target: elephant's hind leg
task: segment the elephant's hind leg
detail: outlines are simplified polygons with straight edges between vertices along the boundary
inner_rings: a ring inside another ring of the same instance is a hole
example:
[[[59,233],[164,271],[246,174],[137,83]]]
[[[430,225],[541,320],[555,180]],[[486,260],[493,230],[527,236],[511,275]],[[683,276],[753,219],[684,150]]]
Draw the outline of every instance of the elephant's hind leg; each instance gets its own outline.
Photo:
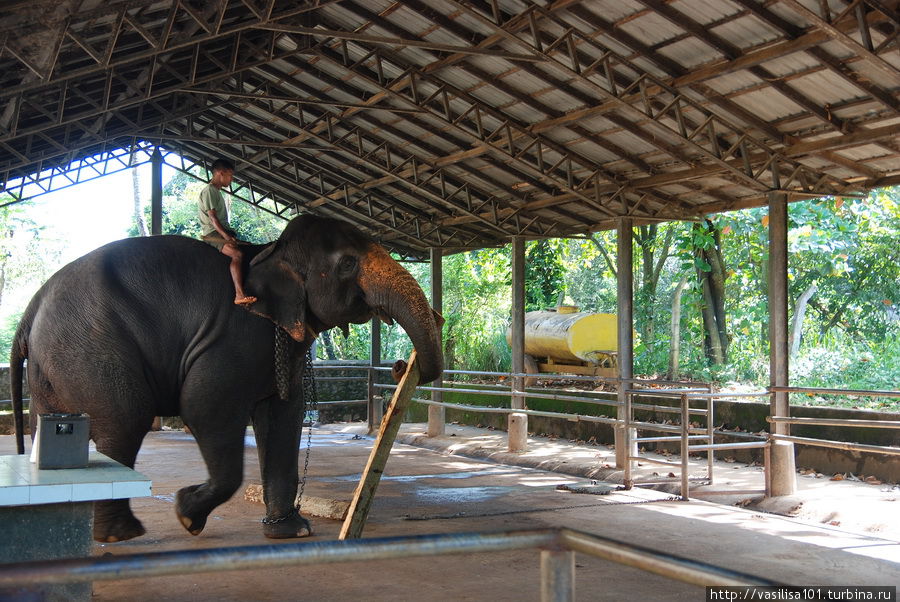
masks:
[[[239,488],[243,480],[243,438],[246,427],[242,424],[238,427],[228,427],[226,432],[220,429],[213,428],[201,422],[199,425],[189,424],[194,434],[210,475],[207,482],[182,488],[177,492],[175,510],[182,525],[193,535],[199,535],[204,528],[209,515],[216,507],[229,499]]]
[[[130,499],[95,502],[93,536],[94,540],[103,543],[110,543],[127,540],[144,535],[146,531],[141,522],[135,517],[130,508]]]
[[[146,531],[140,520],[136,518],[131,509],[129,498],[94,502],[94,515],[93,538],[99,542],[109,543],[128,540],[143,535]],[[117,437],[115,441],[99,438],[96,442],[97,451],[132,469],[144,434],[135,434],[130,437]]]

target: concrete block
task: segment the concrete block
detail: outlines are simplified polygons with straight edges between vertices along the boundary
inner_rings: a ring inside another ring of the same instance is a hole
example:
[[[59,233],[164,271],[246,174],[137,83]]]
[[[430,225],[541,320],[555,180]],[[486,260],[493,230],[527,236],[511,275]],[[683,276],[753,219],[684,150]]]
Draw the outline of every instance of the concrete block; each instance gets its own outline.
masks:
[[[304,495],[295,500],[295,504],[299,507],[302,514],[337,520],[343,520],[346,516],[349,508],[350,502],[341,500]],[[261,484],[252,484],[247,487],[244,496],[245,500],[256,503],[263,504],[263,489]]]
[[[520,413],[509,414],[508,425],[508,451],[513,452],[523,452],[527,451],[528,415]]]
[[[43,504],[27,506],[4,507],[0,513],[4,530],[3,543],[0,547],[0,563],[90,557],[92,548],[93,502],[75,503]],[[90,582],[67,584],[34,584],[18,587],[0,589],[0,600],[13,600],[90,601],[92,588]]]
[[[794,443],[787,441],[776,441],[772,444],[771,451],[771,495],[774,497],[792,495],[796,492],[796,470],[794,448]]]

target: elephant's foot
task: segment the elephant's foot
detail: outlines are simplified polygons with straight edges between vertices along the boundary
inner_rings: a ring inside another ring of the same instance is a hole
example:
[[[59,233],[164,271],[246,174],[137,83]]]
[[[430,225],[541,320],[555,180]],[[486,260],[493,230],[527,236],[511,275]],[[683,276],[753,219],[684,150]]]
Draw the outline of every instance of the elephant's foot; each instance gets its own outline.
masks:
[[[179,490],[176,495],[175,511],[179,520],[186,530],[195,536],[200,534],[204,528],[208,517],[208,512],[204,512],[191,507],[190,496],[195,491],[203,485],[193,485]]]
[[[269,518],[267,517],[263,519],[263,530],[264,534],[267,538],[280,539],[306,537],[312,534],[310,523],[300,515],[296,509],[292,509],[290,513],[280,518]]]
[[[141,522],[129,512],[127,516],[123,514],[102,516],[102,517],[95,516],[93,531],[93,539],[98,542],[105,543],[111,543],[128,540],[143,535],[146,531]]]

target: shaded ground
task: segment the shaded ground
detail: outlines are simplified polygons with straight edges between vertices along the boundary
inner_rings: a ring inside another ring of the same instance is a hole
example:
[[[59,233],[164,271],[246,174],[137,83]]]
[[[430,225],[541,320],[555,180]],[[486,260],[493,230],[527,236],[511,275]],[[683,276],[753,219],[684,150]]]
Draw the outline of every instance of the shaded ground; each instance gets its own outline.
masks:
[[[883,530],[854,533],[841,526],[809,522],[701,500],[671,501],[668,493],[640,490],[597,496],[556,491],[559,484],[586,484],[585,477],[568,475],[604,469],[612,452],[603,446],[582,448],[564,442],[532,439],[531,452],[508,459],[539,466],[535,468],[502,464],[505,433],[452,427],[448,436],[424,441],[440,451],[400,444],[395,445],[363,536],[368,537],[567,526],[797,585],[895,585],[900,583],[900,538],[893,535],[899,520],[896,501],[871,502],[889,507],[893,514]],[[352,600],[539,600],[539,552],[516,552],[359,563],[94,583],[94,600]],[[274,543],[261,536],[262,506],[238,495],[215,511],[202,535],[192,538],[177,522],[173,509],[174,493],[181,487],[206,480],[206,472],[191,436],[175,430],[149,434],[135,467],[153,480],[153,497],[133,500],[135,511],[148,529],[147,535],[127,542],[95,545],[95,554],[128,554],[156,551]],[[306,493],[320,497],[350,499],[372,443],[360,425],[335,425],[315,429]],[[704,590],[579,554],[576,568],[578,600],[704,600]],[[313,516],[314,541],[335,540],[341,523]],[[720,482],[758,479],[758,469],[728,466]],[[247,445],[245,483],[259,483],[255,448]],[[402,440],[422,442],[423,425],[404,425]],[[12,436],[0,436],[0,454],[15,450]],[[460,453],[479,453],[491,457],[469,458]],[[839,482],[841,486],[879,488]]]

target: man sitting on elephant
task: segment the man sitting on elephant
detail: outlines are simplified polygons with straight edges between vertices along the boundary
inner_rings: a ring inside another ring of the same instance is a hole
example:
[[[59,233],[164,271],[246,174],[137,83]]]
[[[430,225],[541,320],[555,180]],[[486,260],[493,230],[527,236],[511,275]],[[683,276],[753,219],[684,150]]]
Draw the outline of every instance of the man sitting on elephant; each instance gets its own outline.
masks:
[[[201,191],[199,198],[199,217],[202,230],[202,239],[219,250],[231,259],[230,270],[235,290],[234,304],[248,305],[257,301],[256,297],[247,295],[243,288],[242,260],[243,254],[238,245],[235,231],[230,228],[227,209],[220,189],[230,185],[234,171],[234,164],[228,160],[219,158],[214,161],[211,168],[213,175],[208,186]]]

